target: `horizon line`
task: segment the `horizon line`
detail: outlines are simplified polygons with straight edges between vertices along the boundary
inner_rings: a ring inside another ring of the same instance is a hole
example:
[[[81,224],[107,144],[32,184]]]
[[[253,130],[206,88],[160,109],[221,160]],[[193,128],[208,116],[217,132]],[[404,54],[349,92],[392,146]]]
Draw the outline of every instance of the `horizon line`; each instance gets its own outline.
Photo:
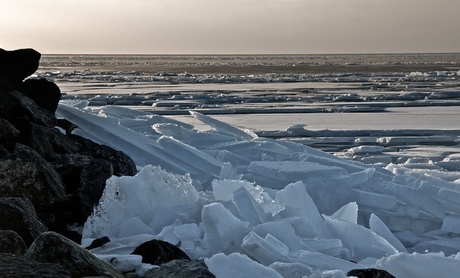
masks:
[[[460,52],[365,52],[361,53],[260,53],[256,54],[252,53],[191,53],[160,53],[162,54],[155,53],[40,53],[43,55],[90,55],[99,56],[103,55],[124,56],[292,56],[309,55],[314,56],[337,55],[404,55],[437,54],[460,54]]]

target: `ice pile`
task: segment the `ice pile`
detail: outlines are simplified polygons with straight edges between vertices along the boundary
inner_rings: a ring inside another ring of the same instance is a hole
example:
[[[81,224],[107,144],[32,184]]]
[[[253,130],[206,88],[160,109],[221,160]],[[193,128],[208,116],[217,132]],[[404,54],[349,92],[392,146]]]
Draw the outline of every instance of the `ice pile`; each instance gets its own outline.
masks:
[[[83,230],[83,246],[89,245],[93,239],[104,236],[111,238],[111,242],[92,251],[98,256],[123,270],[135,269],[139,274],[151,266],[141,264],[138,255],[129,255],[139,243],[155,238],[165,240],[180,247],[192,258],[203,259],[211,271],[218,277],[346,277],[346,272],[355,268],[375,267],[387,270],[397,277],[455,277],[460,271],[460,185],[396,164],[389,164],[385,168],[347,161],[297,143],[261,138],[195,112],[191,115],[211,127],[210,131],[195,131],[192,126],[152,114],[111,106],[102,107],[97,113],[89,109],[85,102],[73,103],[62,103],[57,112],[80,127],[75,131],[96,141],[124,151],[136,161],[141,171],[134,177],[113,177],[109,179],[99,205],[88,219]]]

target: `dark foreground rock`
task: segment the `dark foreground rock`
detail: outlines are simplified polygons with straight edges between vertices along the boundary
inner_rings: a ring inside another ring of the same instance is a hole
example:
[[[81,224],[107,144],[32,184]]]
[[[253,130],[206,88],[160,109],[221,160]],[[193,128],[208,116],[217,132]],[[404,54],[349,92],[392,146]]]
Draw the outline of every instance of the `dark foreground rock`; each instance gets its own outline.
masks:
[[[162,264],[159,268],[155,268],[151,269],[144,273],[143,277],[148,278],[168,278],[172,277],[179,278],[188,278],[193,277],[198,278],[216,278],[209,270],[203,261],[178,260],[174,260],[167,263]]]
[[[16,198],[0,197],[0,229],[5,230],[11,230],[20,235],[27,245],[30,245],[39,235],[48,230],[46,226],[39,219],[36,214],[32,203],[26,198]]]
[[[124,153],[72,134],[77,126],[64,119],[57,119],[55,114],[61,95],[59,87],[49,80],[28,78],[38,69],[40,53],[32,49],[25,49],[10,51],[0,49],[0,252],[19,255],[26,252],[27,256],[4,255],[0,260],[0,277],[66,277],[99,276],[122,277],[121,274],[73,242],[80,242],[81,235],[67,228],[82,225],[98,203],[105,186],[106,179],[113,175],[127,176],[136,174],[136,166],[133,160]]]
[[[27,48],[29,49],[21,49],[10,51],[0,49],[0,75],[11,82],[16,83],[23,81],[27,77],[31,75],[38,69],[39,65],[39,61],[41,57],[40,53],[33,49]]]
[[[395,278],[395,276],[384,270],[378,269],[371,268],[367,269],[358,269],[350,270],[347,274],[348,277],[353,276],[353,277],[364,278]]]
[[[70,273],[63,268],[60,264],[52,263],[42,263],[31,260],[26,257],[21,255],[7,254],[0,254],[0,276],[6,278],[22,278],[26,277],[47,278],[59,278],[72,277]]]
[[[64,269],[70,272],[73,277],[97,276],[120,277],[124,277],[122,274],[106,263],[98,259],[91,253],[74,242],[55,232],[46,232],[39,236],[29,248],[25,255],[27,257],[35,261],[45,263],[56,263],[62,265]]]
[[[14,231],[12,230],[0,230],[0,253],[8,253],[16,255],[23,255],[26,251],[26,245],[24,241],[21,236]]]
[[[147,263],[155,265],[161,265],[165,263],[169,262],[173,260],[191,260],[182,250],[175,246],[165,241],[157,240],[155,239],[144,243],[137,247],[131,254],[142,255],[142,263]]]

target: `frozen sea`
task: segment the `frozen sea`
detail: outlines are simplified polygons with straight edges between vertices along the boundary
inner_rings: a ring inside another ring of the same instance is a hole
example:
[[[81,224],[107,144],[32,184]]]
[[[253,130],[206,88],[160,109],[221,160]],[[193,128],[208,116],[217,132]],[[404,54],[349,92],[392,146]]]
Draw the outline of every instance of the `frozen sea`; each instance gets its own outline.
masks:
[[[37,75],[58,83],[63,95],[57,114],[80,126],[72,132],[124,151],[134,159],[139,169],[137,177],[110,178],[100,203],[82,229],[84,247],[97,237],[110,236],[111,243],[92,252],[124,271],[131,270],[141,273],[152,266],[142,264],[137,256],[129,254],[137,243],[154,238],[166,240],[180,247],[192,258],[203,260],[217,277],[344,277],[349,269],[371,267],[385,269],[397,277],[453,277],[460,272],[460,143],[460,54],[384,54],[378,55],[254,55],[250,56],[60,55],[44,55]]]

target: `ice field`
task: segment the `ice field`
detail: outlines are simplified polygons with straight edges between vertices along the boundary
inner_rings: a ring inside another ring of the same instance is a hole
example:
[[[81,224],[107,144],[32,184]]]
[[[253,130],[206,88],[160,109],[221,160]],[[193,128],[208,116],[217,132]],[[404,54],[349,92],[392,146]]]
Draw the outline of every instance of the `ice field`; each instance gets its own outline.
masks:
[[[54,78],[65,94],[56,114],[79,126],[72,132],[124,151],[135,160],[140,172],[134,177],[113,177],[109,179],[102,198],[82,229],[84,247],[97,237],[108,236],[111,242],[92,250],[97,256],[124,271],[135,270],[140,274],[152,266],[141,263],[140,256],[130,254],[138,244],[154,238],[165,240],[178,246],[194,259],[204,259],[211,272],[220,277],[345,277],[350,269],[374,267],[387,270],[396,277],[455,277],[460,271],[460,159],[458,143],[460,132],[459,110],[460,90],[458,71],[448,71],[302,75],[290,74],[232,75],[115,73],[85,71],[62,72],[42,71],[42,75]]]

